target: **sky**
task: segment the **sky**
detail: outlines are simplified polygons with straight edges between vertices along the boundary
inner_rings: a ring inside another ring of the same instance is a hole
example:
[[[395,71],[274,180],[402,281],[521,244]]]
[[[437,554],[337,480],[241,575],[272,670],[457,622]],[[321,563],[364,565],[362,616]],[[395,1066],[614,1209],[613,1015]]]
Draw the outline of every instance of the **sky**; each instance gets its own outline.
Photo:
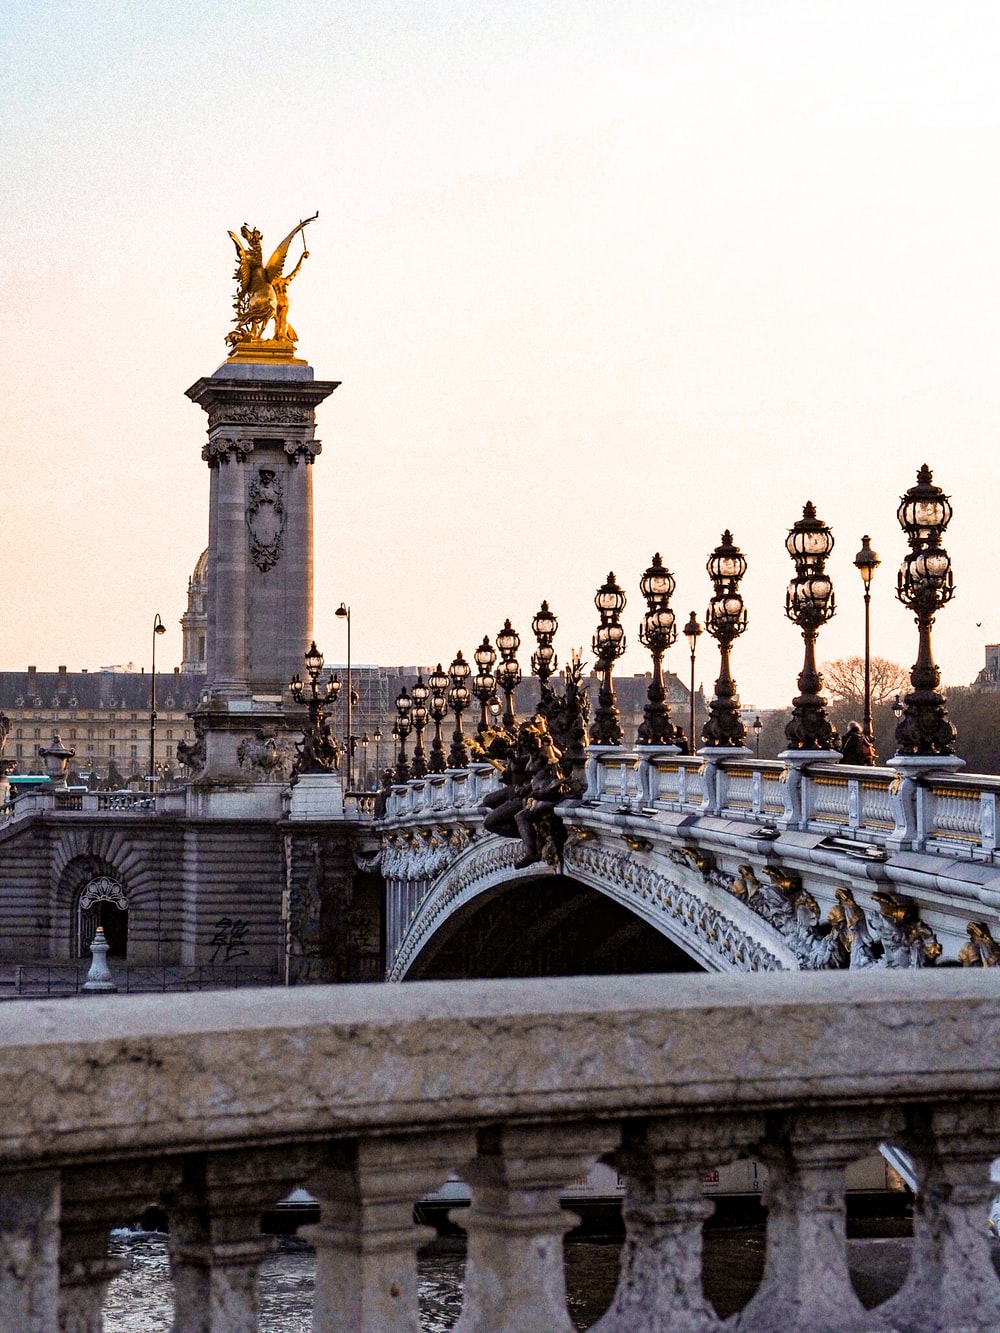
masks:
[[[208,471],[200,456],[207,420],[183,391],[222,362],[234,291],[230,228],[256,224],[268,246],[311,212],[310,256],[292,289],[291,319],[318,378],[342,381],[317,414],[324,450],[315,467],[316,638],[330,661],[343,661],[347,643],[336,606],[351,604],[354,660],[394,665],[448,661],[512,619],[530,651],[530,617],[545,597],[561,621],[556,650],[589,644],[597,619],[592,595],[612,569],[627,593],[625,672],[645,671],[638,579],[657,550],[676,577],[675,612],[703,616],[711,590],[704,563],[726,527],[746,554],[749,627],[732,656],[745,705],[780,707],[793,697],[803,644],[784,614],[787,531],[810,499],[833,529],[837,615],[819,637],[820,660],[862,652],[864,602],[853,558],[866,532],[883,561],[872,588],[873,652],[910,665],[917,650],[912,616],[895,601],[895,572],[906,549],[894,509],[925,461],[955,505],[947,536],[958,592],[937,623],[934,649],[947,683],[970,683],[1000,632],[994,569],[999,410],[1000,10],[992,0],[615,0],[507,0],[499,6],[444,1],[6,0],[0,62],[0,257],[4,578],[0,669],[147,662],[155,613],[168,624],[157,665],[179,664],[187,579],[207,539]],[[696,674],[711,687],[719,655],[705,635]],[[681,638],[667,662],[686,679],[687,649]]]

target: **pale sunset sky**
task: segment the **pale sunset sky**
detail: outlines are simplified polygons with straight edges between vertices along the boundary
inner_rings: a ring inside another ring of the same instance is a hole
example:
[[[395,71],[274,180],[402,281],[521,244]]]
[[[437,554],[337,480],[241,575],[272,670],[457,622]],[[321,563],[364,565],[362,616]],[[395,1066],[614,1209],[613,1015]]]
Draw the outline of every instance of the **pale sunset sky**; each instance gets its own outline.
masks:
[[[331,662],[345,658],[340,600],[352,604],[354,660],[391,665],[444,662],[512,619],[530,653],[530,617],[545,597],[560,618],[557,650],[591,642],[594,591],[612,568],[627,591],[625,672],[644,671],[638,581],[655,550],[676,575],[679,623],[711,595],[704,561],[727,526],[747,556],[748,631],[734,649],[733,668],[746,706],[777,707],[792,699],[803,647],[782,609],[791,564],[782,543],[807,499],[832,526],[838,614],[819,639],[821,660],[862,651],[862,593],[852,561],[865,532],[884,561],[873,587],[873,651],[910,665],[917,633],[893,592],[904,545],[894,508],[925,460],[955,505],[947,540],[959,592],[939,618],[934,647],[947,683],[971,682],[1000,631],[995,554],[1000,393],[1000,6],[991,0],[508,0],[501,3],[260,0],[6,0],[0,49],[4,540],[2,668],[147,664],[154,613],[168,623],[157,665],[178,664],[187,578],[207,539],[208,471],[200,456],[207,419],[183,391],[222,362],[234,291],[230,227],[258,225],[267,247],[318,208],[290,309],[302,356],[341,387],[318,411],[324,450],[316,465],[316,638]],[[697,675],[710,688],[719,656],[703,637]],[[686,677],[683,639],[667,664]]]

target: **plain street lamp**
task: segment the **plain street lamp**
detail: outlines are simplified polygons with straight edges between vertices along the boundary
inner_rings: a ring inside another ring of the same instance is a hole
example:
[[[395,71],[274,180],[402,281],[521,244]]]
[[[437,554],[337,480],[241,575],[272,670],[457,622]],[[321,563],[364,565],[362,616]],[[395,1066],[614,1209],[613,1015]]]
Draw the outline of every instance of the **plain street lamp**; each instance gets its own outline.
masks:
[[[151,793],[155,793],[156,787],[155,751],[156,711],[156,641],[158,636],[167,632],[159,614],[156,612],[152,628],[152,654],[150,692],[150,736],[148,782],[148,788]]]
[[[337,617],[346,619],[347,627],[347,717],[346,721],[347,737],[347,790],[352,789],[352,772],[353,742],[352,729],[354,694],[352,684],[351,638],[351,609],[342,601],[335,613]]]
[[[761,718],[757,715],[752,725],[753,730],[755,734],[755,739],[756,757],[759,761],[760,753],[760,737],[763,726]]]
[[[376,726],[373,736],[376,747],[376,758],[375,763],[377,780],[381,781],[381,764],[380,759],[381,743],[383,739],[383,733],[380,726]]]
[[[703,630],[693,610],[683,631],[689,647],[690,658],[689,717],[689,726],[691,750],[695,749],[695,665],[697,641]]]
[[[871,665],[870,642],[870,587],[873,576],[880,563],[877,553],[871,549],[869,535],[864,535],[862,539],[862,547],[855,557],[854,564],[861,576],[864,587],[865,621],[864,676],[864,701],[863,730],[870,740],[874,740],[871,700],[871,682],[870,669]]]
[[[370,739],[366,731],[360,739],[363,753],[363,765],[362,790],[368,790],[368,765],[367,756],[370,743]]]

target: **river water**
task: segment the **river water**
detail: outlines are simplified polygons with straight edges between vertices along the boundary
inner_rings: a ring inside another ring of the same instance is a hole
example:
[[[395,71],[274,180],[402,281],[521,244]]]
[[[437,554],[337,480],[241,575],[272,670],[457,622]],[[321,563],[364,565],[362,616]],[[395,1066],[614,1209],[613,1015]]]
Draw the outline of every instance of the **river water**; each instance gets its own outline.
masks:
[[[105,1308],[105,1333],[171,1333],[173,1294],[165,1235],[150,1232],[118,1231],[112,1234],[111,1251],[125,1259],[127,1268],[111,1283]],[[315,1256],[308,1244],[294,1237],[274,1238],[274,1253],[264,1261],[261,1272],[261,1328],[264,1333],[311,1333]],[[763,1226],[737,1226],[704,1232],[704,1287],[720,1315],[725,1316],[743,1307],[757,1288],[763,1271],[765,1247]],[[600,1317],[612,1298],[617,1279],[621,1238],[570,1238],[565,1247],[568,1308],[576,1330],[586,1330]],[[461,1309],[465,1238],[441,1238],[421,1250],[418,1265],[423,1333],[445,1333],[456,1323]],[[878,1304],[902,1284],[908,1265],[910,1241],[901,1238],[848,1241],[848,1258],[854,1283],[866,1306]]]

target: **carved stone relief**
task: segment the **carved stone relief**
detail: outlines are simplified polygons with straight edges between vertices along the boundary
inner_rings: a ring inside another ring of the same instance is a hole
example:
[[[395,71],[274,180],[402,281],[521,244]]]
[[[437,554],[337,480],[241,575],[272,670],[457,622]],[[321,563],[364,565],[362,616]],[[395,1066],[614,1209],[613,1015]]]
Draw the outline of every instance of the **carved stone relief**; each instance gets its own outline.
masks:
[[[284,529],[284,487],[280,478],[271,468],[260,468],[256,479],[252,479],[248,486],[247,523],[249,531],[250,552],[254,565],[262,572],[266,572],[276,565],[281,554]]]

